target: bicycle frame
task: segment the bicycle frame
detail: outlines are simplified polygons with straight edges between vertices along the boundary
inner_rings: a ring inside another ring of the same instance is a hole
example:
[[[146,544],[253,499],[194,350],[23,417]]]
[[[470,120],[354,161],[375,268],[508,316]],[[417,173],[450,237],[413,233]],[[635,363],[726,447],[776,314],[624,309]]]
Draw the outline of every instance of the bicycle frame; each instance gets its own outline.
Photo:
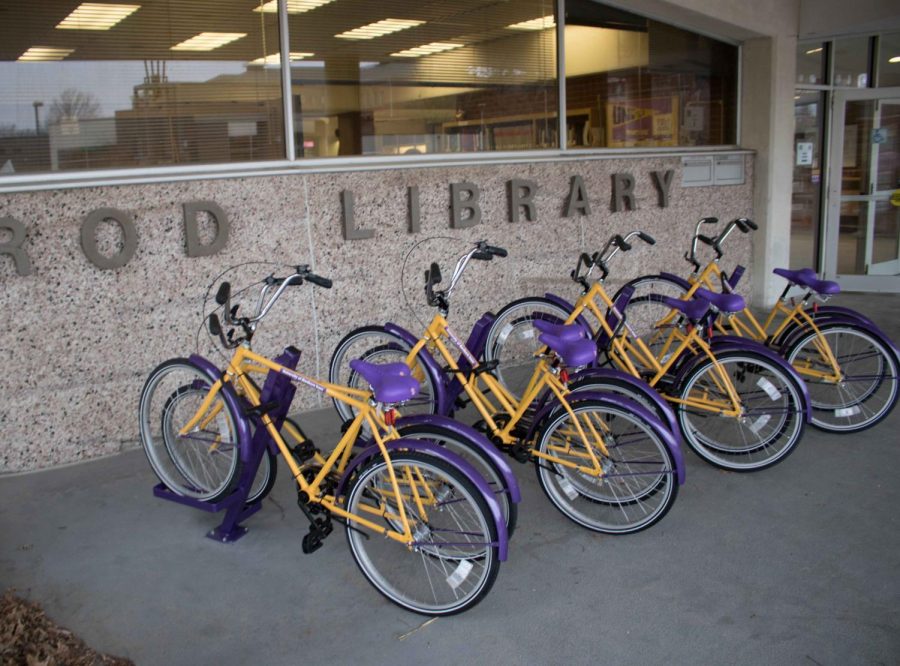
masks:
[[[311,459],[322,466],[311,480],[304,478],[304,471],[311,468],[308,463],[298,464],[271,417],[264,411],[259,414],[260,423],[266,428],[270,440],[285,459],[296,483],[310,501],[321,505],[337,517],[358,524],[410,547],[416,544],[402,500],[411,500],[421,512],[436,499],[429,485],[421,475],[408,467],[396,471],[391,463],[389,451],[393,448],[424,450],[457,464],[462,463],[463,470],[471,478],[474,472],[462,461],[448,452],[419,443],[400,439],[394,428],[386,423],[382,413],[368,402],[369,392],[316,381],[250,350],[247,344],[236,348],[224,374],[211,385],[206,397],[193,417],[181,430],[182,435],[214,417],[215,410],[212,406],[218,394],[228,386],[234,388],[253,407],[261,407],[260,391],[248,375],[252,373],[273,372],[320,391],[333,398],[347,402],[359,412],[327,459],[317,455]],[[372,507],[365,507],[368,513],[393,521],[402,531],[388,529],[364,517],[346,511],[339,506],[340,493],[329,494],[323,487],[324,481],[335,472],[343,474],[336,488],[343,488],[348,474],[359,464],[352,458],[352,449],[365,422],[372,432],[374,453],[378,453],[386,460],[391,487],[390,491],[397,500],[398,514],[390,514]],[[506,531],[499,509],[484,481],[472,478],[491,509],[498,531],[499,541],[499,545],[501,561],[506,558]]]
[[[584,445],[584,452],[574,449],[571,442],[564,448],[550,446],[549,450],[581,459],[585,464],[576,464],[556,456],[544,454],[528,444],[534,431],[533,424],[524,443],[515,432],[533,405],[543,406],[551,395],[555,398],[555,403],[567,411],[575,424],[577,437],[583,442],[593,441],[603,456],[609,456],[602,435],[589,419],[584,426],[577,417],[567,396],[573,395],[549,365],[546,358],[540,358],[525,394],[519,401],[490,373],[452,330],[444,316],[439,313],[434,316],[425,333],[413,346],[407,357],[407,364],[413,364],[417,356],[427,355],[426,346],[435,349],[447,364],[447,372],[454,377],[484,420],[486,426],[497,442],[507,447],[527,445],[528,456],[543,459],[601,479],[605,473],[592,445]],[[684,472],[680,450],[665,428],[661,428],[668,436],[666,443],[676,462],[676,472],[680,483],[684,481]],[[447,345],[444,339],[449,339],[471,368],[468,372],[462,370]],[[642,418],[652,419],[651,415],[638,405],[628,405],[636,408]],[[496,417],[504,415],[509,419],[504,426],[499,425]],[[497,401],[491,400],[487,393],[491,393]],[[479,382],[484,384],[486,390],[481,389]],[[606,427],[599,423],[601,431]],[[617,399],[607,398],[617,403]]]

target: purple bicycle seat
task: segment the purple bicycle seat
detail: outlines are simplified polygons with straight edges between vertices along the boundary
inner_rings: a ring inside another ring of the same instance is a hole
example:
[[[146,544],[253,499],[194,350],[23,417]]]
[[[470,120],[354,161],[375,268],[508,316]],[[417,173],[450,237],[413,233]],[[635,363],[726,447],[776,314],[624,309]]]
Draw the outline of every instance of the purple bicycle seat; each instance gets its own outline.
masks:
[[[720,311],[728,313],[739,312],[745,308],[745,302],[742,296],[735,294],[730,294],[713,292],[703,288],[698,288],[695,292],[695,296],[707,301]]]
[[[840,293],[840,287],[838,283],[832,281],[820,280],[814,270],[809,268],[804,268],[797,271],[787,269],[775,268],[773,272],[793,283],[807,287],[819,294],[832,295]]]
[[[576,324],[567,325],[557,324],[538,319],[533,319],[531,324],[542,333],[549,334],[566,341],[582,339],[586,337],[584,329],[580,325]]]
[[[567,340],[549,333],[544,333],[539,336],[539,340],[546,345],[558,355],[566,366],[574,368],[590,364],[596,359],[597,347],[594,341],[583,338]]]
[[[410,375],[408,367],[401,363],[375,364],[357,359],[350,362],[351,369],[360,374],[370,385],[376,400],[383,403],[397,403],[409,400],[418,394],[420,387],[419,382]],[[403,366],[406,374],[399,374],[399,366]]]
[[[666,305],[681,312],[691,320],[698,320],[704,316],[710,307],[709,301],[701,298],[696,298],[690,301],[686,301],[674,298],[662,296],[656,297]]]

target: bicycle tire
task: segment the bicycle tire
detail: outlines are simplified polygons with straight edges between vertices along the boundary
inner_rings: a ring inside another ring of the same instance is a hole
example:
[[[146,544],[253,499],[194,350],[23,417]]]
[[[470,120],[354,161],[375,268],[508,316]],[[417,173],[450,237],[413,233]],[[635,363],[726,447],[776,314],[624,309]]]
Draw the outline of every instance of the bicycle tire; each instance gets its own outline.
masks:
[[[568,388],[571,392],[584,391],[598,391],[622,396],[634,401],[649,411],[665,425],[670,425],[670,417],[653,399],[648,399],[646,392],[656,390],[647,385],[645,393],[628,382],[612,377],[604,377],[588,376],[576,380],[569,383]]]
[[[741,402],[742,414],[736,417],[725,417],[716,410],[681,404],[676,405],[676,415],[684,438],[697,455],[717,467],[738,472],[750,472],[765,469],[785,459],[796,447],[802,436],[805,424],[804,403],[800,388],[787,372],[770,359],[751,350],[729,350],[717,354],[716,359],[727,374]],[[728,402],[712,359],[704,358],[688,371],[671,393],[680,399],[699,403],[717,399],[724,403]]]
[[[493,585],[499,569],[498,536],[491,512],[481,494],[459,469],[433,456],[414,452],[392,452],[389,462],[400,478],[409,469],[414,478],[426,481],[438,499],[436,510],[420,512],[413,502],[403,500],[403,506],[414,532],[414,543],[408,546],[386,538],[349,518],[345,531],[351,554],[365,577],[388,600],[410,611],[431,616],[451,615],[470,609],[485,597]],[[390,518],[398,509],[395,494],[389,489],[388,460],[376,458],[359,470],[346,494],[346,511],[371,518],[371,509],[381,512],[389,530],[398,526]]]
[[[139,424],[142,447],[155,474],[167,488],[178,495],[209,502],[213,502],[231,493],[239,481],[241,466],[237,423],[242,417],[234,412],[220,393],[209,408],[210,419],[182,437],[177,433],[196,412],[212,384],[206,374],[187,359],[179,358],[164,362],[151,372],[143,387],[139,404]]]
[[[605,457],[597,446],[591,445],[595,455],[602,460],[604,475],[597,478],[551,460],[535,458],[535,468],[540,486],[553,505],[571,520],[593,531],[609,534],[627,534],[644,530],[662,519],[674,504],[678,488],[674,458],[662,438],[653,425],[620,406],[594,400],[587,400],[570,406],[579,423],[593,423],[598,431],[605,430],[604,443],[609,455]],[[536,438],[536,451],[569,462],[585,462],[581,451],[572,451],[572,442],[579,437],[570,413],[561,408],[542,427]]]
[[[543,345],[538,339],[538,334],[531,323],[536,314],[541,318],[554,323],[563,324],[571,313],[561,306],[545,298],[540,297],[521,298],[508,304],[499,311],[486,336],[484,356],[485,362],[498,362],[497,366],[493,373],[500,383],[517,399],[521,398],[533,374],[537,361],[534,355]]]
[[[784,353],[787,359],[804,378],[808,388],[812,410],[812,425],[827,432],[850,433],[865,430],[882,421],[894,408],[898,399],[898,362],[889,345],[878,336],[859,325],[835,322],[820,324],[818,333],[810,331],[796,340]],[[810,376],[810,371],[831,372],[831,366],[816,347],[824,341],[828,345],[840,366],[842,379],[836,383]]]
[[[349,367],[350,361],[360,358],[373,363],[382,363],[405,362],[411,347],[402,339],[386,331],[384,327],[371,325],[358,328],[346,335],[338,344],[333,352],[329,366],[329,383],[361,389],[368,389],[364,379]],[[435,387],[435,382],[441,378],[434,378],[422,361],[417,359],[411,368],[412,374],[420,383],[420,392],[416,397],[403,404],[403,414],[435,414],[438,408]],[[340,417],[345,421],[352,420],[357,415],[349,404],[333,399],[334,405]]]
[[[625,308],[626,319],[632,336],[639,338],[656,354],[658,345],[654,341],[660,332],[658,323],[667,319],[672,309],[662,303],[649,299],[651,295],[665,296],[681,300],[688,291],[677,281],[662,275],[649,275],[630,280],[617,291],[612,300],[616,302],[623,291],[628,287],[633,288],[633,294]]]
[[[489,485],[500,507],[507,529],[507,533],[510,538],[516,528],[518,512],[517,504],[511,501],[509,490],[502,475],[492,460],[482,454],[476,446],[468,442],[464,436],[440,426],[432,424],[411,424],[398,426],[398,433],[404,438],[433,442],[448,449],[471,464]]]

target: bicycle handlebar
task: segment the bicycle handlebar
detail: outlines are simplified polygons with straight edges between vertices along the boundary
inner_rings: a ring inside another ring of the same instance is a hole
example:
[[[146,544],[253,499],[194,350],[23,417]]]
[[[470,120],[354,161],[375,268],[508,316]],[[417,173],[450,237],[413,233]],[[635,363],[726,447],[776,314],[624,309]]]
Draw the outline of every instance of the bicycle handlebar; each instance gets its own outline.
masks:
[[[692,239],[691,248],[689,252],[685,253],[684,257],[694,268],[694,272],[699,272],[701,267],[700,262],[696,259],[697,242],[699,241],[712,247],[716,253],[718,259],[723,256],[722,244],[736,227],[743,233],[749,233],[750,230],[758,230],[758,225],[748,218],[736,218],[730,222],[721,233],[712,238],[700,233],[700,229],[703,224],[717,223],[718,219],[714,217],[706,217],[699,220],[695,228],[695,233]]]
[[[581,253],[575,268],[570,274],[572,280],[582,285],[586,291],[589,287],[587,280],[596,265],[601,268],[602,274],[599,279],[602,283],[609,273],[608,263],[619,250],[627,252],[632,249],[631,239],[637,237],[652,246],[656,243],[655,239],[644,231],[636,230],[623,237],[619,234],[613,235],[605,245],[602,250],[590,256],[586,253]],[[582,266],[588,268],[586,275],[581,275]]]
[[[261,321],[288,286],[298,286],[307,281],[323,288],[332,288],[332,280],[312,273],[307,265],[296,265],[294,274],[283,277],[268,276],[263,281],[256,307],[256,314],[252,317],[236,317],[239,305],[231,306],[231,284],[226,280],[220,285],[215,298],[217,304],[223,307],[223,318],[227,326],[240,327],[243,331],[243,337],[234,338],[233,329],[226,336],[222,329],[221,323],[217,314],[213,313],[208,317],[208,329],[212,335],[219,338],[225,348],[233,348],[239,345],[242,341],[251,339],[257,324]],[[267,301],[266,297],[271,287],[277,287],[276,291]]]
[[[473,259],[489,261],[496,257],[508,257],[507,249],[497,246],[488,245],[484,239],[475,243],[475,247],[461,256],[458,260],[451,278],[449,287],[445,290],[434,291],[433,287],[441,282],[441,275],[438,263],[432,263],[430,268],[425,273],[425,288],[428,305],[438,307],[445,312],[449,309],[449,300],[452,292],[462,275],[469,261]]]

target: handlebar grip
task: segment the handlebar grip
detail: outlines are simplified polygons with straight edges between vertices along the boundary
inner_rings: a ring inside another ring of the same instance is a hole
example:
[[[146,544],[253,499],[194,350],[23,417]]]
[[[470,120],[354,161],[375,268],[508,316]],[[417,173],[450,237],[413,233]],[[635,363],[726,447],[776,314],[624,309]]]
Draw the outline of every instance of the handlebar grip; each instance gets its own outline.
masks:
[[[582,253],[580,257],[581,262],[587,267],[591,268],[594,264],[594,258],[586,253]]]
[[[508,256],[507,250],[501,247],[488,245],[485,248],[486,251],[491,253],[496,256],[504,258]]]
[[[488,261],[492,260],[494,255],[489,251],[476,251],[471,255],[473,259]]]
[[[704,235],[698,233],[697,238],[697,239],[710,246],[715,246],[715,241],[712,239]]]
[[[656,242],[654,238],[648,234],[640,230],[638,233],[639,238],[649,245],[655,245]]]
[[[219,319],[217,315],[214,313],[209,315],[208,320],[208,329],[211,335],[216,336],[220,336],[222,332],[221,324]]]
[[[225,305],[229,301],[230,297],[230,283],[226,281],[220,285],[215,298],[217,304],[221,305]]]
[[[706,224],[713,224],[718,223],[718,218],[716,217],[703,217],[705,218],[701,218],[700,222]]]
[[[330,279],[311,273],[304,276],[304,279],[317,285],[324,288],[331,288],[333,283]]]
[[[431,286],[438,284],[442,281],[442,278],[439,266],[437,263],[433,262],[428,270],[426,270],[425,275],[426,283]]]
[[[749,218],[737,218],[735,221],[739,227],[744,233],[748,233],[748,228],[754,230],[758,230],[758,225]]]

